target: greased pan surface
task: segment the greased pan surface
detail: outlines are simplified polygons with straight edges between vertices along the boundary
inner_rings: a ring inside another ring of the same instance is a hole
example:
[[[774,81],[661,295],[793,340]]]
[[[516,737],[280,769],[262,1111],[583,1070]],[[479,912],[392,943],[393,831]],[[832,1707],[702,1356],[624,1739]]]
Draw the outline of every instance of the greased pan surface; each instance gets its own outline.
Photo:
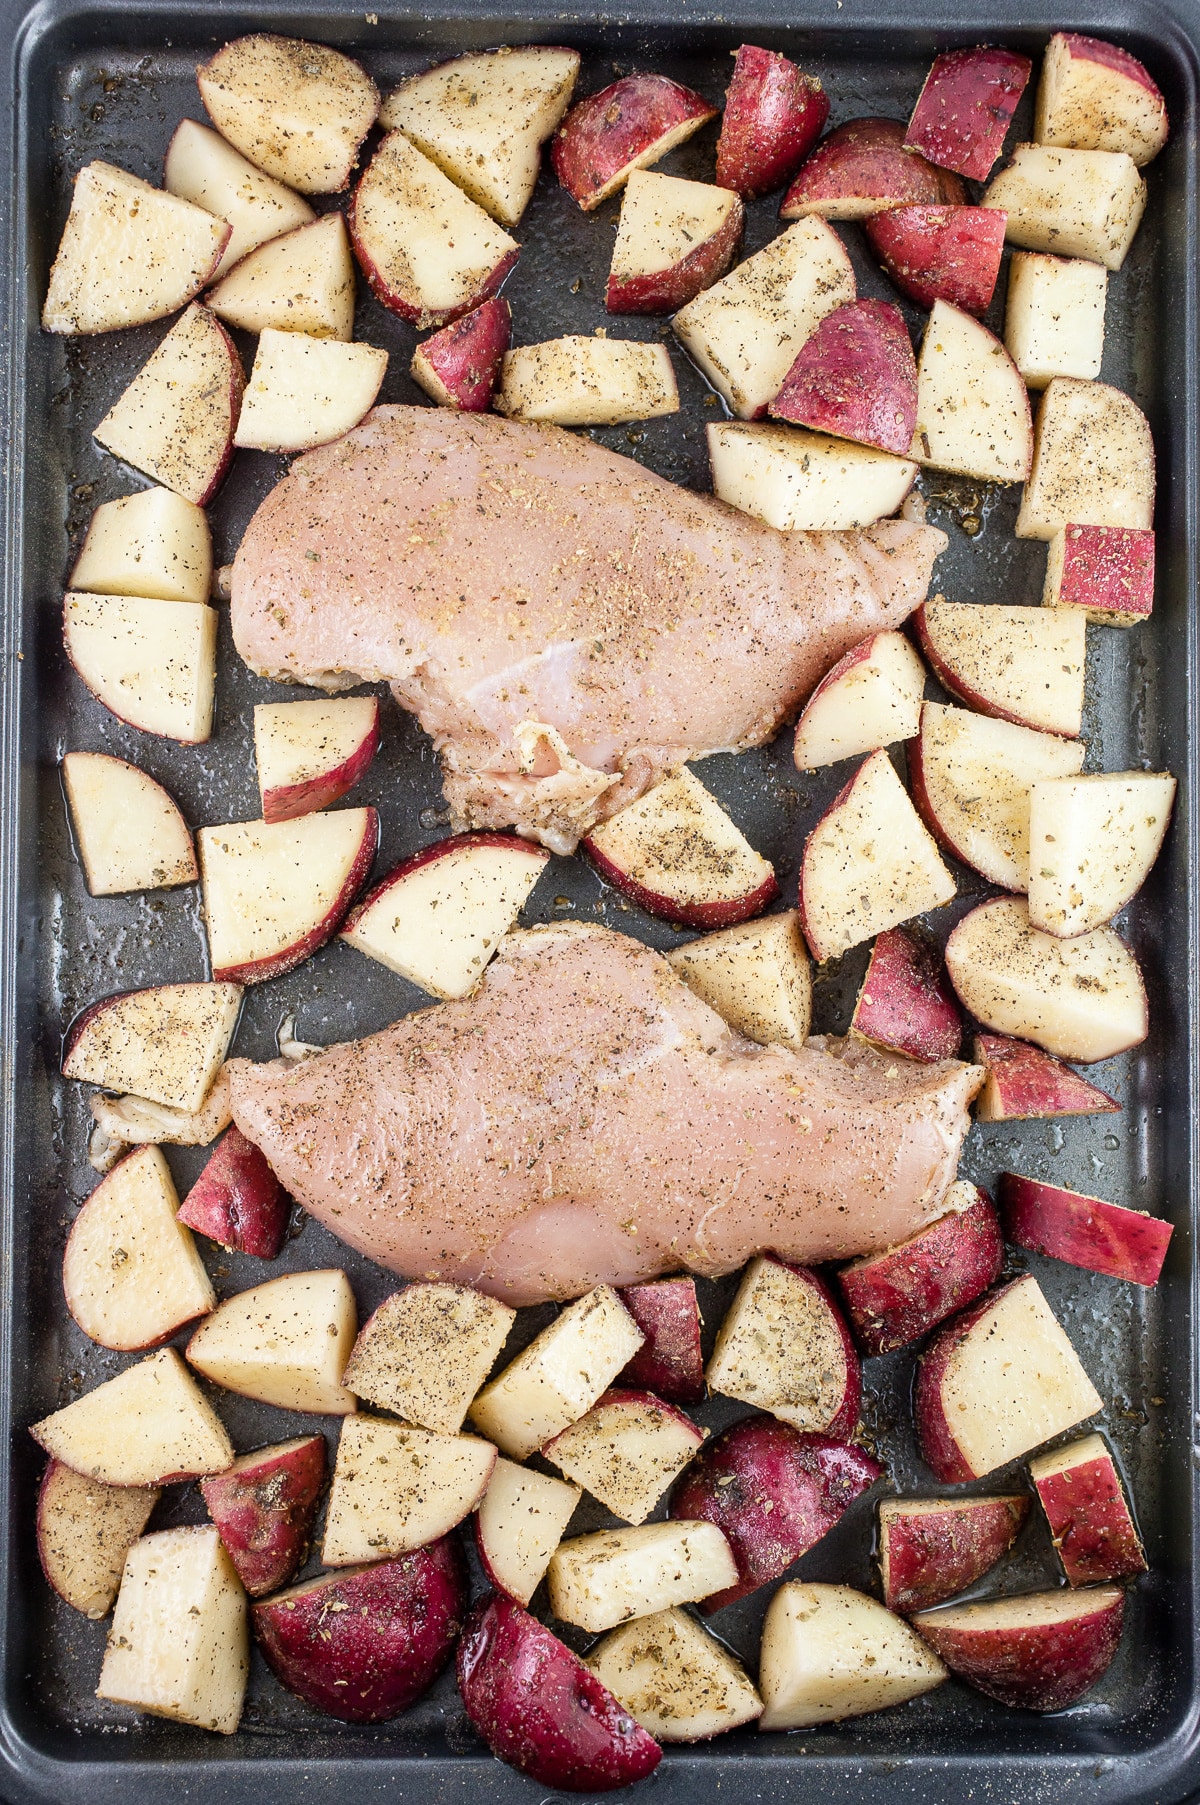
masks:
[[[719,100],[743,38],[782,49],[822,75],[837,121],[873,111],[905,119],[935,50],[984,39],[1037,52],[1062,26],[1114,37],[1145,59],[1169,98],[1173,140],[1148,172],[1151,206],[1124,270],[1111,279],[1104,375],[1149,413],[1159,454],[1159,596],[1153,623],[1131,633],[1090,630],[1089,768],[1170,767],[1181,779],[1176,824],[1153,880],[1121,923],[1148,971],[1153,1027],[1146,1046],[1094,1074],[1125,1106],[1121,1116],[974,1129],[963,1169],[987,1185],[1006,1166],[1168,1215],[1177,1227],[1165,1276],[1154,1294],[1028,1257],[1109,1406],[1104,1423],[1132,1484],[1152,1571],[1133,1591],[1123,1649],[1100,1687],[1074,1710],[1046,1719],[1008,1712],[954,1683],[898,1711],[788,1738],[743,1732],[695,1750],[672,1750],[636,1796],[676,1805],[709,1788],[734,1805],[756,1801],[1180,1801],[1200,1784],[1195,1674],[1197,1481],[1195,1228],[1197,1155],[1196,594],[1197,525],[1196,78],[1200,6],[1118,5],[1073,12],[938,3],[905,13],[872,0],[796,0],[715,11],[647,0],[608,22],[534,3],[509,14],[482,4],[328,13],[318,8],[48,4],[5,7],[5,325],[10,426],[4,457],[0,1004],[4,1038],[0,1493],[6,1514],[0,1550],[0,1798],[295,1803],[302,1800],[539,1801],[546,1791],[493,1761],[464,1722],[450,1673],[406,1716],[373,1730],[341,1725],[303,1709],[255,1662],[244,1725],[232,1740],[177,1728],[94,1700],[104,1633],[53,1599],[37,1568],[32,1509],[41,1460],[26,1425],[128,1363],[88,1343],[65,1313],[58,1270],[66,1231],[90,1185],[86,1097],[58,1077],[61,1030],[88,1001],[147,982],[205,974],[196,890],[91,901],[70,847],[56,765],[68,748],[130,756],[166,783],[194,824],[251,817],[258,807],[248,716],[254,701],[294,694],[251,677],[222,624],[215,738],[190,750],[126,730],[94,702],[64,664],[58,610],[71,553],[94,505],[140,484],[91,442],[90,431],[162,334],[162,326],[75,342],[41,336],[37,313],[77,167],[103,156],[157,182],[167,141],[180,116],[202,117],[193,65],[227,37],[262,27],[321,39],[358,53],[382,87],[440,57],[505,41],[571,42],[584,52],[580,93],[633,68],[657,68]],[[659,321],[606,318],[601,304],[618,202],[585,217],[546,176],[517,234],[525,251],[509,284],[518,343],[608,324],[619,336],[659,338]],[[425,1000],[385,971],[336,943],[294,974],[249,991],[236,1049],[269,1057],[281,1018],[295,1010],[301,1038],[324,1042],[372,1031]],[[930,518],[951,534],[934,585],[956,600],[1036,602],[1044,552],[1011,536],[1018,496],[927,479]],[[778,871],[790,903],[804,834],[844,778],[840,769],[799,778],[786,734],[763,752],[707,761],[702,775]],[[353,799],[379,805],[384,835],[377,871],[445,831],[435,764],[422,734],[386,700],[384,749]],[[679,416],[597,435],[676,481],[707,488],[703,425],[716,414],[698,377],[672,344],[684,405]],[[622,902],[577,861],[552,861],[525,919],[593,918],[663,946],[676,935]],[[908,1404],[912,1357],[869,1362],[865,1416],[899,1490],[933,1489],[913,1447]],[[227,559],[283,460],[243,453],[212,512],[218,560]],[[802,1575],[869,1585],[873,1502],[862,1502],[797,1569]],[[394,1283],[307,1223],[272,1270],[345,1265],[364,1314]],[[415,335],[360,288],[357,334],[392,352],[382,400],[421,400],[406,373]],[[239,1449],[334,1423],[302,1420],[222,1393],[220,1407]],[[844,1029],[866,958],[864,948],[819,977],[816,1026]],[[1035,1521],[997,1581],[1005,1591],[1057,1583],[1044,1530]],[[258,1282],[263,1266],[203,1245],[221,1294]],[[715,1625],[752,1660],[763,1605],[748,1599]],[[864,293],[896,298],[853,225],[844,228]],[[713,126],[661,166],[711,180]],[[173,1488],[153,1524],[202,1519],[195,1488]],[[747,250],[779,229],[771,200],[750,207]],[[984,884],[963,870],[959,902],[934,920],[943,935]],[[701,1287],[710,1338],[729,1285]],[[204,1156],[170,1149],[178,1183],[189,1183]],[[716,1427],[739,1412],[717,1400],[702,1417]],[[1028,131],[1029,95],[1008,142]],[[1002,320],[1003,278],[988,323]]]

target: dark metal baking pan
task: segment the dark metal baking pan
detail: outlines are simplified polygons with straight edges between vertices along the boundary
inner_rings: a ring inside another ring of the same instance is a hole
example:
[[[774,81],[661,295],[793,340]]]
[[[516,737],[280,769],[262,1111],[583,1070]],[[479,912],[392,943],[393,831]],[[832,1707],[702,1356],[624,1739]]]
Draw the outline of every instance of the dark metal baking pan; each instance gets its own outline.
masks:
[[[641,0],[612,19],[564,13],[549,0],[506,12],[481,0],[328,12],[319,5],[166,5],[50,0],[30,10],[4,5],[4,303],[8,430],[4,443],[0,998],[4,1043],[0,1325],[0,1489],[6,1516],[0,1551],[0,1796],[9,1801],[324,1801],[537,1801],[546,1791],[494,1762],[464,1722],[450,1674],[407,1716],[369,1731],[323,1720],[283,1692],[256,1659],[242,1730],[229,1740],[143,1718],[93,1698],[104,1634],[52,1598],[36,1566],[32,1507],[40,1460],[26,1425],[125,1363],[88,1343],[63,1310],[58,1267],[67,1226],[95,1178],[86,1163],[87,1099],[57,1077],[61,1028],[85,1002],[114,990],[205,971],[196,892],[90,901],[69,845],[56,769],[71,746],[130,755],[167,783],[195,823],[252,816],[257,798],[247,724],[252,701],[283,692],[250,676],[223,631],[215,738],[198,750],[136,735],[98,706],[64,665],[58,609],[71,551],[93,505],[138,483],[93,443],[89,431],[160,336],[161,327],[72,342],[41,336],[37,310],[77,167],[101,155],[155,180],[175,121],[201,115],[193,64],[230,35],[266,26],[355,49],[383,86],[440,56],[506,41],[569,41],[585,53],[581,92],[633,67],[657,67],[719,99],[743,37],[783,49],[823,75],[837,120],[874,110],[904,119],[936,49],[996,39],[1037,54],[1055,27],[1114,36],[1146,61],[1169,98],[1173,140],[1149,171],[1150,209],[1124,270],[1111,279],[1104,373],[1149,413],[1159,452],[1160,595],[1152,624],[1128,634],[1093,631],[1087,724],[1091,767],[1169,766],[1182,781],[1176,822],[1161,866],[1123,922],[1149,974],[1153,1027],[1148,1044],[1098,1073],[1125,1104],[1123,1115],[973,1130],[966,1169],[985,1184],[1009,1165],[1168,1215],[1177,1226],[1166,1275],[1154,1294],[1029,1257],[1109,1405],[1104,1422],[1133,1486],[1152,1571],[1133,1591],[1122,1653],[1100,1686],[1073,1710],[1045,1718],[1008,1712],[954,1683],[903,1709],[792,1737],[744,1732],[695,1750],[672,1750],[638,1796],[678,1805],[709,1789],[733,1804],[816,1801],[1181,1801],[1200,1781],[1196,1672],[1198,1476],[1196,1290],[1198,901],[1195,742],[1199,710],[1193,601],[1197,574],[1197,57],[1200,5],[1103,3],[1069,13],[997,0],[929,0],[920,8],[867,0],[736,0],[724,11],[680,0]],[[586,218],[545,178],[519,232],[526,250],[508,287],[522,341],[599,326],[616,202]],[[281,1018],[295,1009],[302,1038],[323,1042],[376,1029],[423,1000],[391,975],[338,944],[295,973],[249,992],[237,1048],[267,1057]],[[1011,537],[1017,497],[929,480],[930,516],[951,534],[936,585],[958,599],[1037,601],[1043,551]],[[803,835],[842,776],[797,777],[787,736],[759,753],[707,761],[702,774],[778,870],[791,901]],[[356,799],[378,803],[384,822],[380,867],[445,831],[436,768],[424,736],[388,701],[385,748]],[[598,436],[684,484],[708,486],[702,425],[714,415],[702,382],[676,352],[684,406],[680,416]],[[624,904],[577,861],[553,861],[526,919],[586,916],[666,946],[673,932]],[[866,1421],[900,1489],[929,1489],[909,1429],[910,1356],[870,1362]],[[805,1575],[869,1585],[872,1508],[864,1502],[800,1566]],[[282,462],[244,453],[212,513],[219,557],[226,558]],[[364,1312],[392,1282],[309,1223],[286,1248],[285,1267],[345,1264]],[[414,334],[363,294],[357,333],[393,352],[384,399],[421,400],[406,375]],[[298,1431],[296,1418],[224,1394],[220,1406],[241,1448]],[[817,1026],[842,1029],[865,961],[862,950],[819,979]],[[1035,1526],[997,1581],[1008,1591],[1056,1582],[1049,1547]],[[752,1659],[762,1605],[752,1599],[716,1623]],[[678,174],[711,175],[712,127],[664,164]],[[842,228],[867,294],[891,295],[854,226]],[[263,1277],[255,1261],[209,1260],[222,1293]],[[195,1488],[174,1488],[155,1522],[199,1520]],[[777,230],[772,201],[751,207],[749,249]],[[201,1156],[170,1149],[177,1180],[190,1182]],[[967,872],[941,931],[982,886]],[[658,337],[658,321],[621,320],[622,335]],[[703,1287],[711,1334],[724,1289]],[[1009,141],[1028,130],[1028,96]]]

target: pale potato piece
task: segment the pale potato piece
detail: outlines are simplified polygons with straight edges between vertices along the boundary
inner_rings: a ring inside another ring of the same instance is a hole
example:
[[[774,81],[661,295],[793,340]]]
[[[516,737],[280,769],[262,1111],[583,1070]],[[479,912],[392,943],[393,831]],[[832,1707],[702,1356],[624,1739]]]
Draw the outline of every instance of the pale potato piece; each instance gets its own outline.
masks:
[[[1016,251],[1011,257],[1006,307],[1005,346],[1029,388],[1042,389],[1055,377],[1094,379],[1100,374],[1104,341],[1108,273],[1102,265],[1081,259],[1050,256],[1042,253]]]
[[[234,1452],[226,1430],[175,1349],[168,1346],[33,1425],[30,1431],[35,1441],[59,1461],[87,1477],[112,1485],[146,1487],[223,1471],[233,1464]]]
[[[150,987],[105,998],[85,1012],[69,1031],[62,1067],[64,1076],[123,1092],[186,1112],[200,1111],[227,1053],[241,1007],[243,991],[237,984],[187,982]]]
[[[224,321],[247,332],[260,333],[269,328],[349,343],[352,339],[356,291],[353,259],[342,213],[333,212],[252,249],[204,298],[209,309]]]
[[[819,683],[802,710],[793,740],[793,759],[799,771],[811,770],[913,739],[919,731],[926,671],[908,639],[896,630],[884,630],[868,637],[844,656]]]
[[[1127,151],[1139,168],[1153,159],[1168,139],[1168,119],[1164,99],[1143,65],[1125,51],[1103,41],[1057,32],[1052,35],[1044,55],[1035,111],[1035,136],[1038,144]]]
[[[606,425],[637,421],[679,412],[679,395],[670,357],[665,345],[578,335],[507,350],[502,361],[500,383],[494,399],[495,409],[513,419],[571,425]]]
[[[1170,774],[1134,772],[1065,776],[1034,784],[1030,793],[1030,863],[1029,910],[1031,926],[1059,936],[1072,936],[1088,932],[1110,920],[1141,888],[1161,849],[1172,811],[1177,782]]]
[[[141,1534],[161,1494],[160,1488],[113,1486],[94,1481],[51,1459],[39,1489],[37,1516],[37,1550],[47,1581],[64,1601],[93,1621],[105,1617],[116,1599],[127,1552]]]
[[[255,167],[215,131],[189,118],[178,125],[169,145],[164,168],[164,188],[228,222],[233,230],[214,276],[220,278],[248,253],[266,242],[314,220],[313,210],[298,194]]]
[[[760,1685],[765,1707],[758,1724],[762,1730],[788,1730],[835,1721],[900,1704],[935,1687],[949,1677],[945,1665],[908,1624],[871,1597],[845,1586],[792,1581],[778,1588],[764,1620],[760,1665]]]
[[[786,426],[716,422],[706,427],[714,493],[722,500],[782,530],[845,530],[864,527],[895,512],[910,490],[918,470],[917,462],[845,440]]]
[[[209,600],[212,577],[211,535],[203,508],[164,487],[156,486],[100,505],[93,514],[85,540],[68,582],[73,591],[127,595],[203,604]]]
[[[234,440],[236,446],[279,452],[296,452],[331,442],[356,426],[373,406],[387,370],[388,352],[370,345],[343,343],[298,332],[262,329],[251,377],[246,389]]]
[[[724,1533],[714,1524],[704,1521],[676,1520],[590,1534],[561,1543],[550,1560],[548,1575],[550,1606],[556,1617],[595,1633],[633,1618],[646,1617],[674,1606],[697,1601],[735,1584],[738,1570]]]
[[[625,185],[610,270],[610,284],[665,274],[679,267],[728,227],[731,214],[737,213],[740,232],[741,204],[736,192],[709,183],[682,179],[656,171],[634,168]],[[725,259],[729,259],[735,245],[729,244]]]
[[[739,1662],[720,1642],[684,1611],[674,1609],[639,1619],[612,1632],[586,1656],[586,1664],[639,1724],[659,1741],[693,1743],[752,1722],[762,1714],[763,1702]]]
[[[67,593],[64,602],[64,642],[69,659],[83,682],[111,712],[137,729],[188,744],[204,743],[211,733],[215,681],[217,613],[208,606],[132,597]]]
[[[941,683],[970,706],[983,713],[1043,731],[1075,738],[1081,730],[1086,670],[1086,623],[1080,609],[947,602],[936,595],[917,615],[921,646]]]
[[[1131,398],[1110,385],[1058,377],[1049,383],[1038,410],[1035,455],[1015,527],[1017,537],[1050,540],[1068,524],[1144,529],[1153,525],[1155,490],[1155,451],[1149,423]]]
[[[1009,166],[991,181],[980,204],[1007,212],[1006,242],[1027,249],[1090,259],[1113,271],[1120,268],[1139,225],[1146,203],[1147,187],[1131,157],[1124,153],[1023,144],[1015,146]]]
[[[478,1291],[451,1283],[417,1282],[385,1299],[361,1329],[343,1375],[343,1383],[358,1397],[433,1432],[450,1436],[460,1429],[469,1406],[500,1352],[517,1314],[512,1308]]]
[[[670,1483],[700,1449],[707,1432],[698,1428],[684,1413],[647,1392],[617,1390],[604,1396],[587,1414],[543,1447],[542,1457],[587,1490],[618,1518],[638,1525],[649,1517]]]
[[[487,1489],[497,1456],[493,1445],[479,1437],[435,1434],[401,1423],[365,1416],[351,1416],[343,1423],[329,1498],[321,1556],[326,1566],[347,1566],[403,1554],[444,1536],[477,1505]]]
[[[288,1273],[227,1298],[195,1331],[185,1351],[189,1362],[218,1385],[281,1408],[324,1414],[345,1415],[355,1412],[356,1400],[340,1381],[356,1334],[356,1305],[347,1277],[339,1268],[308,1272]]]
[[[162,786],[132,764],[103,754],[75,752],[65,755],[61,768],[70,811],[72,828],[91,895],[100,896],[191,883],[199,877],[191,835],[177,805]]]
[[[482,1564],[489,1579],[501,1590],[527,1606],[544,1574],[582,1495],[581,1488],[498,1457],[485,1495],[477,1508],[476,1537]]]
[[[847,1394],[857,1382],[858,1368],[836,1309],[811,1278],[761,1254],[750,1262],[722,1323],[705,1375],[709,1390],[767,1411],[805,1433],[823,1432],[843,1416]]]
[[[804,1047],[811,1029],[811,970],[796,910],[790,910],[705,935],[667,955],[675,970],[694,991],[740,1033],[763,1044],[781,1044],[798,1051]]]
[[[257,167],[302,193],[334,193],[347,187],[360,144],[375,121],[380,106],[377,88],[358,63],[337,51],[308,41],[258,33],[228,43],[197,71],[197,81],[206,109],[220,132]]]
[[[930,313],[918,362],[918,408],[911,454],[928,467],[991,482],[1008,483],[1026,480],[1033,455],[1033,434],[1028,396],[1019,372],[1002,343],[972,316],[939,298]]]

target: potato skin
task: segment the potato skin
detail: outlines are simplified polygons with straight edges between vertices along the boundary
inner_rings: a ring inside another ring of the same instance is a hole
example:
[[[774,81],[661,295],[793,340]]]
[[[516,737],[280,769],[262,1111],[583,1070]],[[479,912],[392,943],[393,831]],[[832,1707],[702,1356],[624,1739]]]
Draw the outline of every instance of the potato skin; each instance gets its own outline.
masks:
[[[717,110],[701,96],[660,74],[631,74],[578,102],[565,117],[552,142],[552,163],[559,181],[584,210],[591,210],[618,187],[622,178],[664,138],[676,142],[716,115]]]
[[[201,1481],[200,1490],[224,1545],[250,1597],[262,1596],[287,1583],[301,1564],[307,1550],[309,1534],[326,1478],[327,1462],[325,1438],[318,1434],[288,1445],[265,1449],[225,1473]]]
[[[945,52],[936,58],[916,103],[905,137],[905,145],[922,153],[940,167],[977,180],[986,180],[1001,152],[1006,131],[1033,69],[1029,58],[1007,49],[980,46]]]
[[[885,1602],[891,1610],[907,1613],[937,1605],[965,1590],[994,1566],[1011,1546],[1029,1514],[1029,1498],[1018,1494],[998,1497],[943,1499],[939,1510],[905,1511],[904,1500],[884,1500],[879,1513],[880,1565]]]
[[[867,972],[856,1003],[850,1032],[876,1045],[927,1064],[959,1057],[962,1040],[962,1017],[941,956],[934,946],[905,927],[883,931],[876,937]]]
[[[954,1349],[963,1340],[980,1317],[995,1306],[998,1301],[1018,1280],[987,1293],[944,1325],[930,1343],[919,1361],[913,1396],[913,1412],[922,1456],[938,1480],[944,1483],[961,1483],[976,1477],[961,1451],[942,1407],[941,1382]]]
[[[744,44],[737,51],[732,79],[728,88],[716,156],[716,182],[748,199],[758,198],[784,183],[807,155],[825,127],[830,112],[829,101],[818,78],[809,75],[781,54]]]
[[[977,316],[984,314],[992,299],[1003,253],[1006,215],[998,209],[933,205],[896,208],[870,217],[863,225],[869,241],[899,292],[928,308],[939,298]]]
[[[965,1210],[946,1215],[898,1247],[844,1269],[837,1275],[846,1310],[860,1344],[869,1355],[883,1354],[906,1345],[982,1294],[999,1278],[1005,1255],[997,1212],[987,1194],[979,1190],[977,1201]]]
[[[705,1393],[700,1331],[701,1327],[694,1278],[679,1278],[650,1281],[623,1289],[619,1295],[645,1337],[644,1343],[618,1378],[626,1385],[646,1388],[668,1401],[684,1404],[700,1403]]]
[[[511,343],[511,306],[506,299],[493,295],[467,314],[445,326],[417,347],[409,370],[416,381],[440,405],[467,412],[483,412],[489,408],[505,351]]]
[[[1101,1678],[1115,1656],[1123,1624],[1125,1593],[1113,1588],[1100,1609],[1087,1611],[1086,1594],[1081,1597],[1079,1618],[1020,1627],[990,1627],[987,1622],[988,1605],[974,1607],[981,1615],[968,1625],[951,1625],[940,1612],[924,1613],[913,1624],[958,1677],[1004,1705],[1041,1712],[1058,1711],[1078,1700]],[[1001,1598],[990,1602],[1000,1609],[1011,1601]],[[1045,1596],[1056,1601],[1061,1594],[1052,1593]]]
[[[773,418],[790,421],[901,456],[908,454],[917,422],[917,366],[901,311],[889,303],[861,298],[835,309],[821,320],[796,357],[768,411]]]
[[[893,119],[863,118],[845,122],[827,135],[804,162],[784,197],[779,217],[790,220],[815,211],[831,219],[862,217],[893,206],[963,204],[966,197],[960,178],[947,171],[935,169],[922,155],[904,149],[905,128]]]
[[[227,1248],[270,1260],[276,1258],[283,1244],[289,1210],[289,1201],[262,1153],[232,1125],[218,1143],[178,1212],[178,1221]]]

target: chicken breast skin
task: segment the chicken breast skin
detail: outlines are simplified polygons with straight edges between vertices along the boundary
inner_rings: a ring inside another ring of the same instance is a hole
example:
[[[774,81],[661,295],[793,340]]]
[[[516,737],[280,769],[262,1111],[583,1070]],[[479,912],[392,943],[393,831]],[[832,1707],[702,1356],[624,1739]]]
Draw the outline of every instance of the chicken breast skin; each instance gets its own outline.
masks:
[[[300,457],[254,515],[235,558],[231,583],[232,628],[239,653],[259,674],[331,689],[384,679],[430,735],[441,754],[446,795],[460,826],[518,829],[565,853],[592,824],[634,799],[668,768],[712,752],[744,749],[769,739],[844,652],[874,631],[899,625],[923,601],[944,534],[903,520],[886,520],[860,533],[783,533],[706,495],[692,493],[591,441],[561,429],[427,407],[383,406],[341,440]]]
[[[403,1277],[457,1279],[518,1305],[577,1296],[599,1283],[626,1284],[680,1268],[711,1277],[732,1270],[763,1249],[803,1263],[853,1256],[899,1242],[937,1215],[955,1171],[981,1069],[953,1061],[927,1066],[881,1055],[861,1043],[812,1043],[802,1052],[759,1046],[740,1037],[682,983],[661,953],[600,926],[565,923],[510,934],[471,998],[430,1007],[369,1038],[336,1046],[300,1064],[229,1062],[233,1120],[262,1150],[287,1190],[337,1237]]]

